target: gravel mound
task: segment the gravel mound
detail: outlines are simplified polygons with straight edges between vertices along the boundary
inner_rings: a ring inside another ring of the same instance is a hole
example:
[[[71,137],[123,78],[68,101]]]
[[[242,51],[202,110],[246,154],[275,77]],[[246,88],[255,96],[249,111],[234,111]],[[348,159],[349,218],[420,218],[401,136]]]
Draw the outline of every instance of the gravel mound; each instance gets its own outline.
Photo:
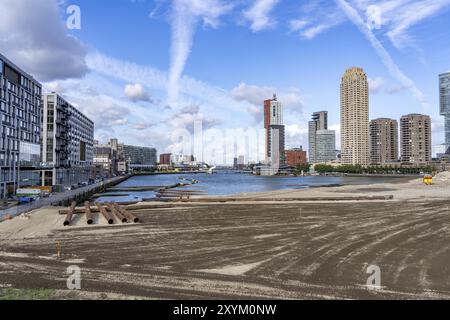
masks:
[[[450,172],[448,171],[444,171],[446,172],[442,172],[436,175],[433,179],[434,182],[449,182],[450,184]]]

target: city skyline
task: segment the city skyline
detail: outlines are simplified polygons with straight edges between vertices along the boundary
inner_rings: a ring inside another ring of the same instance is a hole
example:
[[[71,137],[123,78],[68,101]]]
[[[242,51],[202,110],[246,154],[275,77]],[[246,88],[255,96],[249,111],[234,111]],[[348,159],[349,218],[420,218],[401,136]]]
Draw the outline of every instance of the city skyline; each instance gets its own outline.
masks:
[[[6,56],[42,82],[45,90],[56,91],[96,122],[95,138],[103,142],[116,135],[128,144],[140,144],[145,141],[162,153],[172,151],[169,147],[175,145],[167,133],[180,128],[192,129],[194,120],[203,120],[204,129],[261,128],[262,118],[262,101],[276,92],[285,107],[286,148],[307,146],[309,114],[317,110],[329,110],[329,128],[336,131],[336,140],[339,144],[339,80],[344,70],[354,65],[364,68],[369,77],[370,95],[370,119],[385,117],[399,119],[402,115],[415,112],[428,114],[432,116],[434,146],[444,143],[444,119],[439,113],[438,75],[450,69],[444,58],[450,54],[445,28],[449,13],[449,1],[433,1],[423,15],[409,21],[406,12],[423,10],[423,1],[403,1],[402,12],[397,2],[388,8],[385,1],[368,1],[364,3],[352,1],[318,2],[308,6],[292,1],[268,1],[266,7],[257,6],[263,1],[234,2],[230,1],[196,1],[186,10],[186,1],[124,1],[106,6],[92,1],[72,1],[81,9],[81,29],[67,30],[64,25],[68,16],[65,5],[52,0],[36,1],[34,13],[27,10],[26,1],[2,1],[0,35],[14,35],[0,39],[0,45]],[[380,24],[366,30],[351,18],[352,8],[366,22],[368,5],[378,4],[381,10]],[[62,50],[52,60],[46,50],[37,60],[38,40],[44,38],[47,48]],[[180,38],[177,22],[187,27],[188,38]],[[382,54],[370,34],[382,45],[389,58]],[[114,22],[120,18],[134,23],[123,23],[120,30]],[[274,43],[276,50],[263,50],[267,42]],[[42,17],[39,21],[27,18],[35,13]],[[179,48],[182,43],[189,44],[187,48]],[[98,15],[105,7],[108,13]],[[25,22],[27,32],[19,24]],[[47,38],[46,30],[54,30]],[[20,42],[21,37],[31,41]],[[433,37],[426,37],[432,31]]]

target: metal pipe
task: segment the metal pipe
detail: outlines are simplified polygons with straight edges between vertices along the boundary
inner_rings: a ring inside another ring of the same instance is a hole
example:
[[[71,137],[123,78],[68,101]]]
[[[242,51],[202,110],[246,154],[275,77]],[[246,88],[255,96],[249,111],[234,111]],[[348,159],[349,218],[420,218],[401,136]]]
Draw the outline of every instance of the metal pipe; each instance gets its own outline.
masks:
[[[113,219],[102,205],[98,203],[96,203],[97,206],[100,212],[107,221],[109,225],[114,223],[114,219]]]
[[[122,223],[127,223],[128,221],[127,217],[124,215],[118,210],[113,206],[114,205],[110,203],[108,204],[107,205],[108,209],[112,212],[111,213],[115,215],[118,219],[122,221]]]
[[[120,213],[126,217],[127,217],[135,223],[139,223],[140,221],[140,219],[134,215],[132,214],[124,208],[120,206],[116,203],[113,204],[113,205]]]
[[[71,222],[72,218],[73,215],[75,210],[76,204],[76,203],[77,202],[73,201],[70,207],[69,211],[66,216],[64,223],[64,226],[69,226]]]
[[[92,210],[91,212],[91,210],[89,201],[86,201],[85,204],[85,209],[87,224],[89,225],[93,224]]]

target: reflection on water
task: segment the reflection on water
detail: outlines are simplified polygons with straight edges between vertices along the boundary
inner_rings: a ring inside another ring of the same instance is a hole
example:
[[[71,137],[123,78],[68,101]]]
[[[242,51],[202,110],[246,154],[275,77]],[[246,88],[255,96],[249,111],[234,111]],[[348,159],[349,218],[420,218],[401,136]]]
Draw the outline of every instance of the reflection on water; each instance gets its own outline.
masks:
[[[292,189],[301,189],[311,187],[342,185],[360,185],[375,184],[389,182],[402,182],[407,178],[401,177],[396,178],[390,177],[345,177],[323,176],[291,177],[267,177],[257,176],[232,172],[220,172],[212,175],[206,174],[164,175],[136,176],[129,179],[118,185],[118,187],[153,186],[161,186],[172,185],[181,181],[178,178],[195,179],[200,182],[193,187],[196,190],[201,190],[205,191],[210,195],[232,195],[241,193],[256,192],[262,192],[275,190]],[[130,201],[155,198],[155,194],[151,191],[145,192],[134,192],[125,197],[102,197],[97,201]]]

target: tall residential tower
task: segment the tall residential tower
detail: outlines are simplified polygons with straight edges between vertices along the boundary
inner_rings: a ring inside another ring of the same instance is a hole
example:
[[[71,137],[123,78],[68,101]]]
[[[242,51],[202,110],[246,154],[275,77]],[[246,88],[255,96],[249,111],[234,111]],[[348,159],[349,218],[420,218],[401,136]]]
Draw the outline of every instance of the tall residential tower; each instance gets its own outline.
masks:
[[[266,130],[266,162],[271,164],[273,166],[280,166],[285,164],[285,128],[283,124],[283,111],[282,104],[277,99],[275,93],[273,97],[274,98],[264,101],[264,126]]]
[[[321,112],[316,112],[312,114],[312,119],[309,123],[308,129],[309,151],[309,162],[313,164],[318,162],[317,159],[317,131],[322,130],[328,130],[328,111],[319,111]]]
[[[372,164],[383,164],[395,162],[399,161],[398,150],[398,124],[397,120],[385,118],[381,118],[370,121],[370,159]]]
[[[428,115],[414,114],[409,114],[401,117],[400,123],[401,157],[402,162],[406,163],[421,164],[425,164],[431,160],[432,154],[431,127],[431,119]]]
[[[341,81],[341,132],[342,164],[358,165],[368,165],[370,161],[369,142],[369,88],[367,76],[362,68],[353,67],[347,70],[344,74]]]
[[[448,73],[441,74],[439,77],[440,102],[440,114],[445,117],[445,147],[446,153],[450,153],[450,72],[446,72]]]

